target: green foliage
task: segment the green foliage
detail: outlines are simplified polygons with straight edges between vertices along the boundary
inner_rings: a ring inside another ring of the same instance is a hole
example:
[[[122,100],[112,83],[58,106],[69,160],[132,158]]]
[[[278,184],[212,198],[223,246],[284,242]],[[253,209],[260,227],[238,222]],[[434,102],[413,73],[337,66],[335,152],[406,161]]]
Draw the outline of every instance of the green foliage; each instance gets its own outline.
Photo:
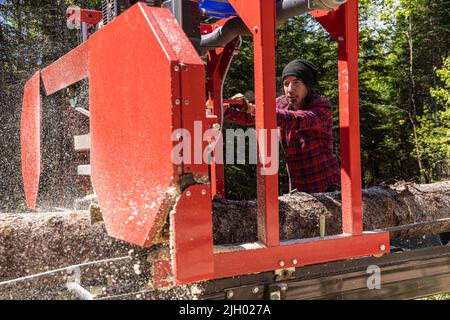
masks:
[[[337,45],[311,16],[303,15],[289,20],[288,22],[277,29],[277,43],[276,54],[277,94],[282,95],[281,82],[279,78],[285,65],[290,61],[297,58],[307,59],[319,66],[319,82],[317,86],[318,91],[328,97],[336,107],[338,99],[337,66]],[[224,88],[224,96],[229,97],[238,92],[244,92],[254,89],[253,62],[253,44],[250,38],[244,36],[242,45],[230,68]],[[226,196],[231,199],[256,199],[256,165],[225,165],[225,184]],[[285,161],[280,148],[279,181],[279,194],[289,192],[289,183]],[[240,127],[225,122],[225,129]],[[337,108],[335,108],[335,124],[338,125],[338,115]],[[336,149],[338,146],[338,131],[335,129],[336,141]]]
[[[382,182],[389,182],[393,180],[409,178],[406,170],[410,156],[408,137],[403,133],[405,121],[405,111],[398,107],[397,84],[396,55],[391,52],[391,41],[390,30],[394,27],[391,18],[384,23],[382,18],[387,16],[389,9],[381,5],[383,1],[360,1],[360,96],[361,154],[363,183],[365,187]]]
[[[443,107],[448,88],[438,84],[440,75],[442,82],[441,58],[448,55],[449,15],[447,0],[359,0],[360,28],[360,112],[362,177],[364,187],[381,183],[389,183],[399,180],[426,181],[448,179],[450,174],[443,156],[448,150],[444,122],[448,123]],[[320,68],[318,91],[330,99],[335,107],[334,118],[335,149],[339,152],[337,54],[336,44],[309,14],[291,19],[277,30],[276,71],[279,76],[286,63],[296,58],[309,59]],[[229,96],[237,92],[244,92],[253,88],[252,42],[247,37],[230,71],[225,90]],[[228,178],[235,188],[237,183]],[[281,88],[278,80],[279,95]],[[254,181],[254,176],[249,180]]]
[[[450,300],[450,292],[446,292],[448,293],[443,293],[426,297],[417,299],[418,300]]]
[[[422,174],[428,177],[428,180],[440,180],[443,176],[447,177],[450,176],[450,57],[447,57],[441,69],[436,70],[436,73],[442,82],[442,84],[430,89],[431,96],[436,99],[437,109],[434,109],[431,105],[424,109],[424,114],[418,118],[419,125],[418,134],[420,139],[419,146],[421,157],[429,164],[423,169]]]

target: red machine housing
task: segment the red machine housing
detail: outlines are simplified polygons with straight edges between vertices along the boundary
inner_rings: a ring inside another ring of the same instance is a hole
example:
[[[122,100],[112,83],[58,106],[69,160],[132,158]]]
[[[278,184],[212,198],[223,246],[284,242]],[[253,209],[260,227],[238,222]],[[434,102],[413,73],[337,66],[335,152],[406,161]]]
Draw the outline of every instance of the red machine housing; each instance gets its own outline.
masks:
[[[279,241],[278,174],[262,175],[263,162],[258,164],[258,242],[249,249],[239,246],[225,252],[213,244],[212,196],[224,194],[223,165],[212,163],[209,183],[198,183],[179,191],[180,178],[188,173],[200,178],[208,175],[208,163],[174,165],[171,157],[173,148],[179,142],[172,139],[173,130],[184,129],[195,134],[202,134],[213,124],[221,122],[222,85],[238,41],[234,40],[224,47],[209,52],[207,65],[210,114],[205,111],[205,68],[199,56],[169,10],[138,3],[91,36],[89,40],[42,71],[42,79],[48,95],[86,77],[90,78],[91,146],[92,181],[102,209],[107,230],[111,236],[142,246],[150,246],[156,234],[169,215],[171,238],[171,255],[155,264],[156,286],[177,285],[199,281],[301,266],[389,252],[389,234],[385,232],[363,232],[362,221],[358,78],[358,9],[356,0],[351,0],[332,12],[315,11],[313,15],[338,43],[339,75],[339,97],[342,173],[342,209],[343,235],[319,238]],[[253,34],[254,47],[256,114],[256,131],[267,130],[276,129],[275,98],[275,6],[264,1],[232,0],[231,4]],[[39,173],[39,73],[31,79],[24,94],[22,126],[22,165],[28,206],[35,206]],[[206,142],[193,146],[183,139],[183,151],[194,155],[206,147]],[[211,32],[215,26],[202,26],[202,32]],[[201,124],[202,132],[196,133],[195,123]],[[258,148],[272,149],[258,141]]]

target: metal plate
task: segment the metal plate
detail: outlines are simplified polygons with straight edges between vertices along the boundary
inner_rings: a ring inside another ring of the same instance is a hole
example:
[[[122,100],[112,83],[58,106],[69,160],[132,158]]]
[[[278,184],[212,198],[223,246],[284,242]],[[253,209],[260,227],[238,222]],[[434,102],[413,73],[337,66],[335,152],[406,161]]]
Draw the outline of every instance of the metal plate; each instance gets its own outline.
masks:
[[[176,284],[181,284],[209,279],[213,277],[214,268],[213,261],[213,255],[212,214],[210,190],[210,184],[206,185],[193,185],[186,189],[176,206],[175,211],[171,216],[171,245],[173,253],[172,259],[174,268],[174,273]]]
[[[68,53],[41,71],[42,79],[47,95],[52,94],[77,82],[87,77],[89,73],[88,64],[88,42],[85,42]]]
[[[30,80],[26,84],[24,89],[22,110],[20,128],[21,150],[21,165],[27,208],[35,208],[37,199],[39,183],[41,154],[40,151],[40,109],[41,105],[40,96],[40,72],[36,72]]]

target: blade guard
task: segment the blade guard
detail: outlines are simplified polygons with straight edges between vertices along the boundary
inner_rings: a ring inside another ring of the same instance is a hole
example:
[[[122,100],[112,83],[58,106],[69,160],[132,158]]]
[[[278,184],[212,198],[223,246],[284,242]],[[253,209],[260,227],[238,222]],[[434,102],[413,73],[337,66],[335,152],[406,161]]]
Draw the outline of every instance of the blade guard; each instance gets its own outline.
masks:
[[[40,145],[41,111],[40,88],[41,79],[45,90],[46,94],[50,95],[83,79],[88,77],[88,44],[84,43],[42,70],[35,73],[31,79],[25,84],[23,98],[20,130],[21,144],[22,174],[27,208],[35,208],[38,195],[39,181],[41,170],[40,166],[41,158]]]
[[[152,8],[138,3],[129,9],[89,38],[89,47],[91,158],[91,179],[100,204],[108,233],[112,236],[142,246],[150,246],[161,225],[165,223],[169,211],[178,195],[177,184],[179,178],[178,167],[174,165],[171,156],[173,147],[172,136],[173,129],[181,128],[182,115],[180,101],[190,100],[187,120],[191,125],[196,120],[205,122],[204,104],[205,100],[204,79],[204,67],[199,56],[169,10],[160,8]],[[181,86],[183,68],[190,71],[189,84]],[[192,165],[188,168],[194,173],[207,173],[207,166],[197,167]]]
[[[35,208],[36,206],[39,185],[41,156],[40,149],[40,120],[41,116],[40,83],[40,71],[37,71],[25,85],[24,89],[22,109],[20,125],[21,157],[21,168],[25,194],[26,204],[28,208]]]

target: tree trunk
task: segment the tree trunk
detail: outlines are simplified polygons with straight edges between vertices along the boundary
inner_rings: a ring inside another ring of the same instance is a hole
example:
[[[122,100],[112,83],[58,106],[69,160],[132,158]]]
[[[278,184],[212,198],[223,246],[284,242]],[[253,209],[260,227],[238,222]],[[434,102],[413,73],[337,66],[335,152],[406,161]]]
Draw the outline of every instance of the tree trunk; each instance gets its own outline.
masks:
[[[423,168],[420,150],[419,149],[419,142],[417,134],[417,122],[416,118],[417,116],[416,93],[416,88],[414,72],[413,68],[414,62],[414,49],[413,44],[412,21],[411,13],[408,18],[408,29],[405,33],[407,38],[409,50],[409,68],[410,86],[409,90],[410,96],[410,109],[408,112],[408,116],[412,126],[417,160],[421,181],[419,182],[424,182],[422,178],[424,175],[427,183],[428,181],[427,174],[423,172]]]
[[[450,181],[424,185],[402,183],[387,187],[375,187],[363,190],[363,225],[365,231],[409,224],[417,222],[437,220],[443,218],[450,218]],[[280,214],[280,239],[286,240],[319,236],[319,216],[324,215],[326,219],[326,235],[341,234],[341,192],[309,194],[299,192],[285,195],[279,198]],[[213,202],[214,220],[214,239],[216,244],[235,242],[248,242],[256,240],[256,217],[257,207],[255,201],[238,201],[224,200]],[[450,223],[440,224],[441,225],[424,226],[392,233],[390,237],[409,237],[426,234],[440,233],[450,230]]]
[[[2,281],[90,261],[127,256],[130,250],[134,250],[135,258],[133,264],[127,260],[114,264],[115,272],[125,276],[122,267],[127,270],[129,280],[142,274],[148,274],[150,266],[144,261],[152,249],[143,249],[109,237],[102,222],[91,224],[89,212],[74,212],[9,214],[0,214],[0,290]],[[450,181],[425,185],[402,183],[387,187],[374,187],[363,191],[364,231],[450,217]],[[326,218],[326,236],[341,233],[341,205],[340,192],[312,194],[298,192],[280,196],[280,233],[282,240],[319,236],[319,217],[323,214]],[[249,242],[257,240],[256,217],[257,208],[256,201],[217,200],[213,202],[214,244],[223,244]],[[392,237],[407,237],[425,234],[446,232],[450,230],[450,222],[438,225],[424,226],[392,233]],[[83,272],[82,278],[92,284],[105,267],[101,265],[96,265]]]

